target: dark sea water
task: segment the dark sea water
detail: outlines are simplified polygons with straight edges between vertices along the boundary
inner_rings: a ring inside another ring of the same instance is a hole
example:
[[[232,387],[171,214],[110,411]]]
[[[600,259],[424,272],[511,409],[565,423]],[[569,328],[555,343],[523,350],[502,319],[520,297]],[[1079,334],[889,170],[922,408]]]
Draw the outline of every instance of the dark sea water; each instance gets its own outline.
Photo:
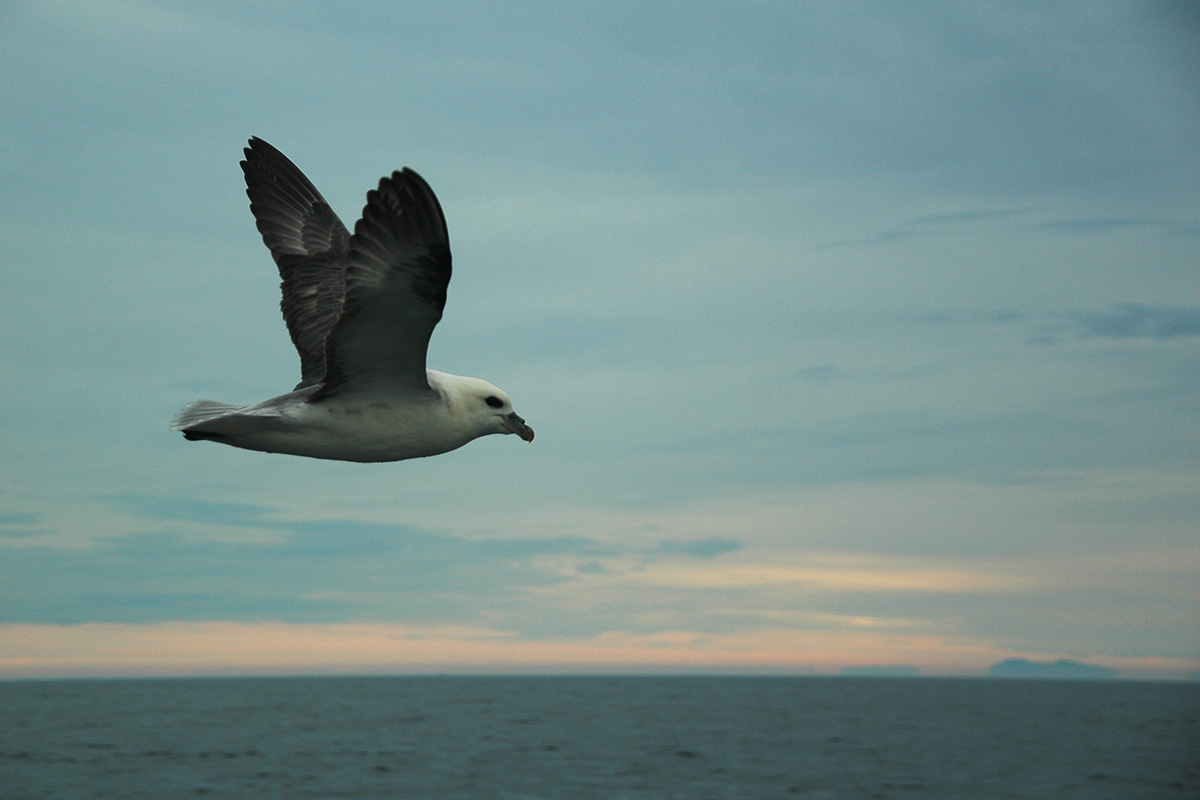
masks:
[[[1179,683],[853,678],[556,677],[321,678],[189,679],[0,682],[0,798],[156,798],[502,798],[509,800],[771,798],[1114,798],[1200,798],[1200,685]]]

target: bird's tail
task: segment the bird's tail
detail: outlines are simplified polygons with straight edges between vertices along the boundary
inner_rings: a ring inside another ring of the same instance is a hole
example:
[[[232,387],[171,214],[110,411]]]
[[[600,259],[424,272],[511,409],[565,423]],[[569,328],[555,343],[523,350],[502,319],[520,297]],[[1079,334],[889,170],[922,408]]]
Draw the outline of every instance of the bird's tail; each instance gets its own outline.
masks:
[[[204,431],[205,423],[210,423],[224,417],[243,411],[245,407],[208,400],[198,400],[187,405],[175,416],[170,426],[170,430],[183,432],[186,438],[193,439],[216,438],[209,432]]]

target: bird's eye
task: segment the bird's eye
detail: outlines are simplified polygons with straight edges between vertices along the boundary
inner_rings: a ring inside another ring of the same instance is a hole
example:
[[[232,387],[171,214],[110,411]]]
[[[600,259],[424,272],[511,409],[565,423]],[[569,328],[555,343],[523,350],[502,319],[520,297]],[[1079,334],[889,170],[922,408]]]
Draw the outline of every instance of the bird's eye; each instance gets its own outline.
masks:
[[[486,397],[485,401],[488,406],[494,408],[500,408],[503,406],[503,402],[499,398],[494,395]]]

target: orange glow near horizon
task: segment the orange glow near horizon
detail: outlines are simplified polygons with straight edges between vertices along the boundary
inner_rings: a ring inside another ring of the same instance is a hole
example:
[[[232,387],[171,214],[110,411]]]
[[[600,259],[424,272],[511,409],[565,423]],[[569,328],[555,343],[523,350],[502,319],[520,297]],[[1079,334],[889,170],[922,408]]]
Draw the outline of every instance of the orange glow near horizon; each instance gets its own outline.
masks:
[[[74,625],[0,625],[0,678],[259,674],[608,672],[736,672],[786,674],[838,674],[845,666],[915,666],[927,675],[979,675],[994,662],[1016,655],[1035,659],[1059,657],[1055,654],[1016,653],[988,643],[952,640],[944,637],[887,633],[860,627],[836,631],[760,630],[734,634],[711,634],[683,631],[648,634],[609,632],[590,637],[526,640],[507,632],[458,626],[411,626],[388,624],[306,624],[215,622],[172,622],[147,624],[89,623]],[[1132,677],[1171,677],[1198,668],[1190,661],[1099,657],[1093,659]]]

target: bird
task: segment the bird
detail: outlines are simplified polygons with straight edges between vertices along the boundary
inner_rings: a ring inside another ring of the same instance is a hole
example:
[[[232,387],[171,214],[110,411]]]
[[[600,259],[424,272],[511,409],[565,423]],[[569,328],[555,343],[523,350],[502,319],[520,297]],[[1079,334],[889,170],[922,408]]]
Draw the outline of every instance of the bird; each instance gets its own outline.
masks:
[[[514,410],[508,394],[484,380],[439,372],[426,367],[427,345],[442,315],[451,273],[451,255],[446,220],[435,194],[422,177],[407,167],[383,177],[369,193],[352,235],[306,176],[282,152],[258,137],[250,138],[241,163],[253,217],[281,275],[281,310],[292,341],[299,353],[301,378],[292,391],[247,407],[205,400],[189,403],[175,416],[169,428],[190,440],[207,440],[250,450],[356,462],[388,462],[444,454],[488,434],[514,434],[531,443],[535,432]]]

